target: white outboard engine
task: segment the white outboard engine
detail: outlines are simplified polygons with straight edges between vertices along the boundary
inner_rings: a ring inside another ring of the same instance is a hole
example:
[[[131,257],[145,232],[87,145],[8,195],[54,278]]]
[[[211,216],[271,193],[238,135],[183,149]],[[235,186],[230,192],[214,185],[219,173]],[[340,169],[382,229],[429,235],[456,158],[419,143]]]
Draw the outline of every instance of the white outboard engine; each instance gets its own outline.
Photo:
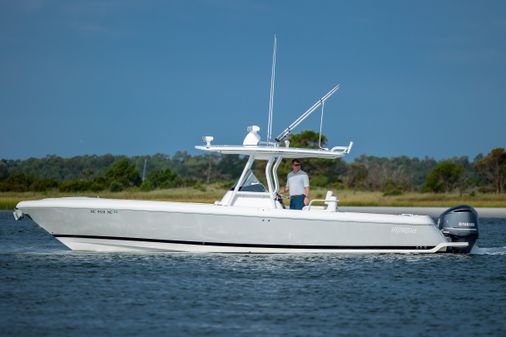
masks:
[[[449,238],[453,242],[468,242],[468,247],[454,247],[450,248],[450,251],[456,253],[469,253],[474,245],[479,236],[478,225],[478,215],[476,211],[473,207],[466,205],[460,205],[451,208],[442,213],[439,217],[437,223],[438,227],[445,236]]]

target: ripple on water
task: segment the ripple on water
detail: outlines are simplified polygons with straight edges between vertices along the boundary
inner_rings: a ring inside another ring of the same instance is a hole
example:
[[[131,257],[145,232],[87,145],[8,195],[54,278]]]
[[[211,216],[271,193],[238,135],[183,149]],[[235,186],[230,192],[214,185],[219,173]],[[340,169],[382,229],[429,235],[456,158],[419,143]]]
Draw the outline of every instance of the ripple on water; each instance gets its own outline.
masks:
[[[467,255],[440,254],[428,255],[261,255],[162,253],[94,253],[69,251],[29,221],[14,222],[0,212],[0,324],[7,335],[85,336],[89,335],[162,336],[168,335],[251,336],[261,335],[284,336],[373,335],[378,336],[475,335],[506,336],[506,324],[503,318],[506,300],[506,262],[504,258],[504,244],[506,240],[506,219],[482,219],[480,240],[477,254]]]

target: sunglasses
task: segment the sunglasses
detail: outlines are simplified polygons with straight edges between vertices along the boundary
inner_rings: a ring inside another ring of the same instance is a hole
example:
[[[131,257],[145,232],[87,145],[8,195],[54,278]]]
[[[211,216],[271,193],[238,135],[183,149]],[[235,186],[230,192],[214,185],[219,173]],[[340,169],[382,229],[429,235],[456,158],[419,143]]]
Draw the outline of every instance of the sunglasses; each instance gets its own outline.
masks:
[[[301,164],[294,163],[294,164],[291,165],[293,166],[301,166]]]

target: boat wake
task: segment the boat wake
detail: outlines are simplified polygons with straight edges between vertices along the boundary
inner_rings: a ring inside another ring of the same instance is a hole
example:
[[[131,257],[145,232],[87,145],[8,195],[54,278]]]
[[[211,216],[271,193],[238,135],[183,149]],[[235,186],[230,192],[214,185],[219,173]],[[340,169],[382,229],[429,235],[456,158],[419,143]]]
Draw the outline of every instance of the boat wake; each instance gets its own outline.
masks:
[[[506,253],[506,246],[500,247],[488,247],[484,248],[480,247],[476,244],[472,249],[470,253],[470,254],[477,255],[505,255]]]

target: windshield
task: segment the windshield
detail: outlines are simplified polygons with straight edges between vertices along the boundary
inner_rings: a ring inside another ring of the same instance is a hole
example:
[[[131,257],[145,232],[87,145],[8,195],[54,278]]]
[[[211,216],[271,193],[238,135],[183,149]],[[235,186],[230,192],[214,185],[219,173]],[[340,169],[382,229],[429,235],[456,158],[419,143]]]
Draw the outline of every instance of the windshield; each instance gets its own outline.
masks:
[[[239,189],[239,191],[258,192],[264,192],[266,191],[264,186],[263,185],[254,174],[251,170],[249,170],[246,176],[246,178],[244,182]],[[231,189],[232,191],[235,187],[235,184]]]

